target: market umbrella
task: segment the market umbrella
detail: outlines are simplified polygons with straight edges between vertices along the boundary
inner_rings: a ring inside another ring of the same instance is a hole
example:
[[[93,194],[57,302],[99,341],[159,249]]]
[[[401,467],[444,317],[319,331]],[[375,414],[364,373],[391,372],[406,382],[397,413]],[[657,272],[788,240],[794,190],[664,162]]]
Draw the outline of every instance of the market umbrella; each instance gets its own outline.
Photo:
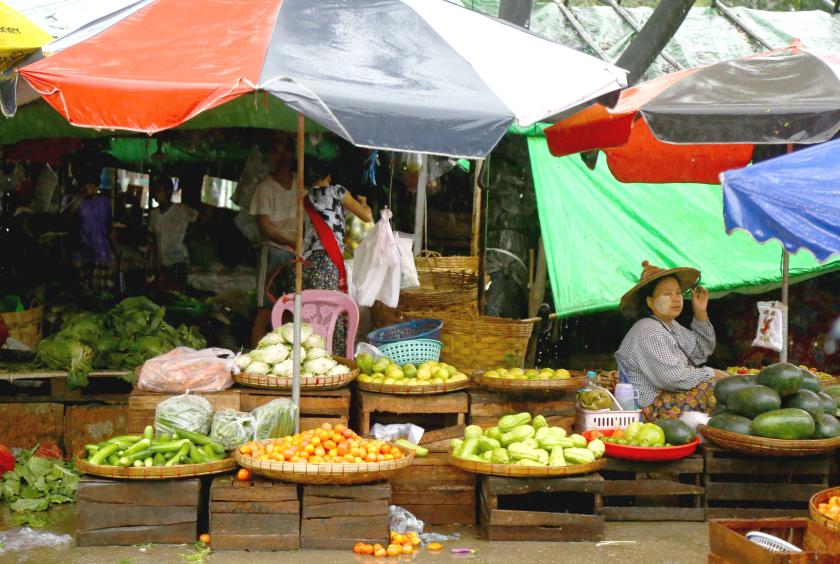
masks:
[[[525,126],[615,92],[626,84],[623,70],[515,27],[442,0],[258,0],[241,1],[205,0],[200,7],[178,0],[142,0],[106,28],[56,54],[20,69],[20,75],[74,126],[152,133],[177,126],[208,110],[255,91],[263,91],[284,102],[298,116],[297,257],[302,255],[303,154],[304,116],[358,146],[465,157],[485,157],[513,122]],[[296,263],[294,397],[298,401],[301,262]]]
[[[752,160],[756,145],[812,144],[830,140],[840,129],[840,54],[814,51],[795,43],[786,48],[669,74],[625,90],[614,109],[595,105],[549,127],[545,132],[550,152],[556,156],[599,150],[606,152],[609,167],[616,178],[624,182],[695,182],[717,184],[720,172],[744,166]]]
[[[7,68],[28,54],[38,49],[43,45],[52,40],[52,36],[21,14],[4,3],[0,1],[0,70]]]

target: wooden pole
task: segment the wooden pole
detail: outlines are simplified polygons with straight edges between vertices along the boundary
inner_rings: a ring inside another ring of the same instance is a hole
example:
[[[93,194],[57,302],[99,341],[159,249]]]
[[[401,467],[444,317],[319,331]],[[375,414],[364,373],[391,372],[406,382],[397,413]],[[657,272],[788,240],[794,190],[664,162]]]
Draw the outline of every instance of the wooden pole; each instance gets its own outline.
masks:
[[[486,218],[487,204],[487,192],[482,191],[484,196],[480,199],[479,214],[479,220],[480,224],[479,228],[478,273],[478,282],[477,287],[478,291],[477,300],[478,314],[482,316],[484,312],[485,292],[485,266],[486,244],[486,234],[487,222]]]
[[[295,433],[299,432],[300,428],[300,373],[302,360],[300,352],[301,348],[301,317],[302,269],[304,205],[304,133],[305,123],[303,114],[298,112],[297,131],[297,154],[296,203],[295,284],[294,309],[293,354],[293,387],[292,400],[298,408],[295,423]]]
[[[474,163],[472,176],[473,190],[473,205],[470,256],[478,256],[479,252],[479,241],[480,235],[482,191],[478,180],[484,160],[475,160]]]

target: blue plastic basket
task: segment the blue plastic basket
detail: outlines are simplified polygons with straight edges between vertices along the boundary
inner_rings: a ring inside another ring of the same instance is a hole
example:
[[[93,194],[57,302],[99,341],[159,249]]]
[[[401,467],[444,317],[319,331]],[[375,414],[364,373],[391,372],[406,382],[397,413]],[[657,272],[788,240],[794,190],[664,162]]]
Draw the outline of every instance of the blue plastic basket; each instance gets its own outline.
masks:
[[[443,344],[441,341],[432,339],[413,339],[411,340],[405,340],[383,345],[378,349],[388,358],[399,365],[412,364],[421,364],[428,361],[438,361]]]
[[[400,341],[419,339],[430,339],[439,340],[443,322],[439,320],[427,318],[423,318],[388,326],[373,331],[367,334],[367,339],[369,343],[379,348],[383,345]]]

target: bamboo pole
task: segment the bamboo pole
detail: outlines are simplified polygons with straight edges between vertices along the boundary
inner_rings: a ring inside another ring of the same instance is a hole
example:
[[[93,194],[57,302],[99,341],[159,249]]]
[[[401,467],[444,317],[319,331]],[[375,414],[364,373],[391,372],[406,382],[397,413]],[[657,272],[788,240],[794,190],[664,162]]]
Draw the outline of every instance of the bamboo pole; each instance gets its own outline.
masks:
[[[296,206],[295,287],[294,305],[293,360],[293,380],[292,401],[298,407],[296,411],[295,428],[296,433],[300,431],[300,374],[302,358],[300,353],[301,347],[301,312],[303,235],[304,161],[304,117],[303,113],[298,113],[297,128],[297,151]]]
[[[479,252],[479,245],[481,218],[481,213],[482,191],[479,182],[479,177],[484,160],[474,160],[472,177],[473,189],[473,205],[470,256],[478,256]]]

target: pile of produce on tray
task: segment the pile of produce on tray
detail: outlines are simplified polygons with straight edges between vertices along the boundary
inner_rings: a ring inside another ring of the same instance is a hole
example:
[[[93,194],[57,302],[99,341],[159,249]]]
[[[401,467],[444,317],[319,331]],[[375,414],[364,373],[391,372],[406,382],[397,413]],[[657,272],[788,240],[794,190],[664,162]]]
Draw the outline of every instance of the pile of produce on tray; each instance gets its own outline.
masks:
[[[316,464],[365,463],[382,462],[401,459],[406,456],[399,447],[380,440],[364,439],[342,424],[323,423],[320,428],[262,442],[256,441],[248,443],[239,447],[240,454],[261,461],[269,461]]]
[[[0,446],[0,469],[4,470],[0,484],[0,497],[14,512],[35,512],[49,509],[51,505],[73,502],[79,481],[79,477],[71,463],[63,461],[59,452],[56,448],[46,449],[37,445],[33,449],[20,451],[16,457],[12,457],[10,452],[4,447]]]
[[[352,549],[355,554],[366,555],[371,555],[377,557],[393,557],[403,555],[411,555],[419,550],[421,544],[421,540],[418,533],[414,531],[409,531],[405,533],[400,533],[396,531],[391,531],[389,540],[390,542],[387,548],[380,544],[370,544],[362,542],[356,543]],[[439,543],[431,543],[426,548],[433,551],[443,549]]]
[[[543,416],[539,415],[533,418],[530,413],[524,412],[503,416],[496,425],[485,430],[476,425],[466,426],[464,439],[452,439],[450,449],[452,456],[466,460],[495,464],[511,464],[533,466],[562,466],[591,463],[604,455],[606,445],[599,439],[588,441],[583,435],[575,434],[568,436],[564,428],[549,426]]]
[[[777,363],[761,370],[758,374],[733,376],[716,382],[714,391],[718,406],[707,425],[732,432],[766,438],[799,440],[808,439],[823,439],[840,437],[840,421],[835,417],[838,406],[836,397],[840,397],[840,387],[828,393],[822,390],[818,378],[810,372],[789,363]]]
[[[599,438],[607,443],[644,447],[667,447],[686,444],[693,442],[697,436],[694,431],[689,425],[677,419],[664,419],[649,423],[633,422],[625,428],[618,428],[613,430],[607,435],[597,430],[593,430],[588,434],[593,438]]]
[[[369,353],[360,353],[355,359],[361,373],[358,379],[360,382],[399,386],[413,386],[436,385],[461,382],[468,380],[467,376],[459,371],[453,366],[444,363],[433,361],[428,361],[416,366],[412,364],[399,365],[385,357],[375,360]]]
[[[293,347],[294,327],[293,323],[287,323],[269,333],[259,341],[257,349],[238,356],[236,360],[239,369],[246,374],[265,375],[269,374],[280,377],[293,377]],[[351,373],[350,368],[337,362],[326,349],[326,337],[315,334],[311,324],[303,323],[301,327],[301,379],[319,376],[338,376]]]
[[[567,380],[571,379],[571,374],[568,370],[562,369],[555,370],[550,368],[533,369],[511,368],[513,369],[499,368],[497,369],[484,372],[484,376],[490,378],[518,380]]]
[[[131,297],[123,300],[108,312],[100,314],[79,312],[65,317],[60,331],[40,341],[35,349],[37,363],[43,367],[68,371],[68,382],[71,387],[82,387],[88,384],[88,374],[95,369],[110,369],[133,370],[149,359],[165,353],[180,345],[200,349],[206,346],[205,339],[184,325],[175,328],[164,321],[165,309],[144,297]]]
[[[832,496],[825,502],[817,504],[817,511],[825,517],[834,521],[840,521],[840,496]]]
[[[833,382],[837,380],[835,376],[818,370],[818,369],[804,365],[798,365],[801,369],[809,372],[815,376],[820,382]],[[735,366],[733,367],[727,367],[726,372],[732,375],[757,375],[761,369],[743,367],[741,366]]]
[[[177,428],[172,434],[163,433],[155,437],[154,428],[149,424],[141,435],[123,435],[114,437],[98,443],[85,445],[85,455],[89,464],[96,465],[132,467],[150,467],[157,466],[170,467],[182,464],[201,464],[220,461],[228,457],[224,446],[205,435]]]

